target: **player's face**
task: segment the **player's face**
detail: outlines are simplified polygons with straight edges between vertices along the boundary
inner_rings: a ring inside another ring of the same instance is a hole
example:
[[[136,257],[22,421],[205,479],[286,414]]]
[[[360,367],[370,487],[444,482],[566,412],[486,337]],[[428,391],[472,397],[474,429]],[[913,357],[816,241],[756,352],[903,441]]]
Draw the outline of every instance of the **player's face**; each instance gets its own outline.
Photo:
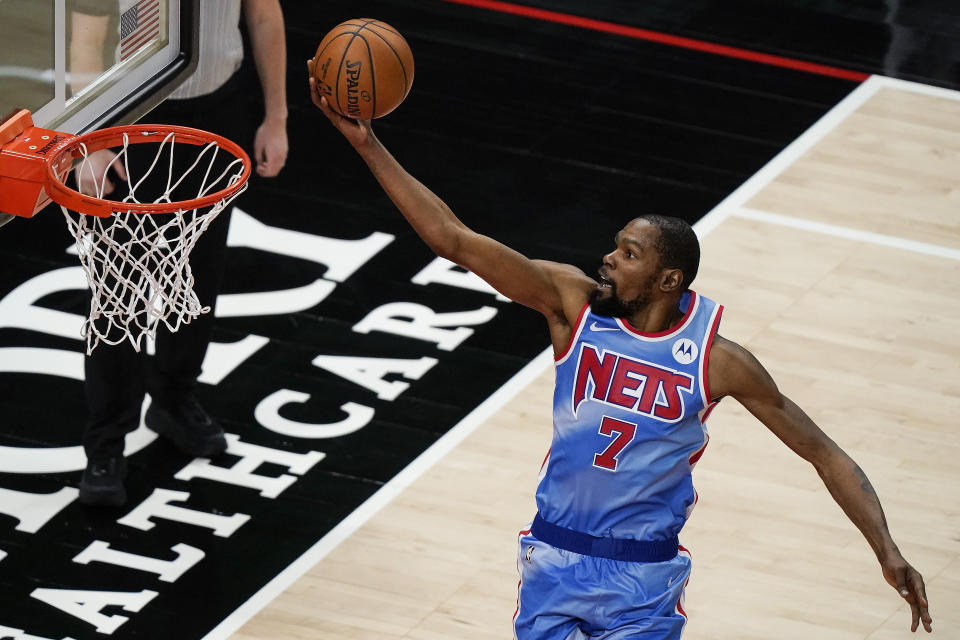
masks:
[[[590,297],[591,310],[597,314],[615,317],[627,317],[647,304],[656,291],[661,276],[660,255],[656,245],[660,231],[646,221],[638,220],[630,223],[615,236],[615,249],[604,256],[602,265],[599,270],[600,284]]]

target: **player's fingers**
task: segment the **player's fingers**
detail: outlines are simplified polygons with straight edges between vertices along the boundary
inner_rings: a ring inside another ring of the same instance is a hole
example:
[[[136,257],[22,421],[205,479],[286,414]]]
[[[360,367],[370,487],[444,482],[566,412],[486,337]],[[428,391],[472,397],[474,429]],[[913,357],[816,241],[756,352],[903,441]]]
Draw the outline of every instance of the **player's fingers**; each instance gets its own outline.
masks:
[[[918,604],[918,599],[916,594],[912,592],[908,586],[907,575],[907,566],[901,565],[894,569],[893,581],[900,596],[907,601],[911,609],[911,624],[910,628],[911,632],[915,632],[919,624],[920,616],[920,608]]]
[[[340,118],[339,114],[335,113],[330,106],[325,96],[319,96],[319,105],[324,114],[336,125],[337,125]]]
[[[311,99],[315,106],[323,110],[322,99],[323,101],[323,96],[318,93],[316,86],[316,81],[312,76],[309,80],[310,86],[310,91]]]
[[[922,622],[924,629],[928,632],[932,632],[932,617],[929,611],[929,605],[925,591],[924,581],[918,572],[911,571],[908,579],[911,588],[916,597],[917,604],[919,608],[920,621]]]
[[[909,585],[913,593],[917,596],[919,605],[924,608],[928,608],[928,602],[925,590],[924,582],[919,573],[912,570],[908,578]]]
[[[319,106],[317,99],[318,95],[317,94],[316,85],[313,73],[314,64],[312,59],[308,59],[307,62],[308,78],[309,90],[312,100],[315,105]]]
[[[906,566],[899,566],[895,568],[894,579],[896,584],[896,588],[901,597],[906,598],[910,595],[910,591],[907,586],[906,573]]]

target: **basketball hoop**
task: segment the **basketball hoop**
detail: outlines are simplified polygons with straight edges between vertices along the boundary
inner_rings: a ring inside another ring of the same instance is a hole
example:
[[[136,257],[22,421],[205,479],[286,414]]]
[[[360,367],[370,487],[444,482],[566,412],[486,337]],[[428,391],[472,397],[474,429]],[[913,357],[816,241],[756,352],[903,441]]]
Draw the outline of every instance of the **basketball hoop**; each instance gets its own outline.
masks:
[[[61,206],[92,293],[91,306],[82,331],[89,355],[100,342],[112,345],[127,341],[139,352],[145,336],[154,337],[161,322],[172,332],[208,310],[197,298],[188,257],[199,239],[220,212],[245,189],[251,170],[250,159],[240,146],[223,137],[197,129],[165,125],[132,125],[108,128],[77,136],[34,127],[30,112],[23,110],[0,124],[0,211],[29,218],[52,200]],[[65,184],[71,172],[93,185],[94,195],[82,193]],[[92,159],[96,152],[108,149],[114,154],[105,163]],[[119,199],[104,198],[112,176],[119,183],[110,195]],[[127,179],[120,181],[110,169],[120,166]]]

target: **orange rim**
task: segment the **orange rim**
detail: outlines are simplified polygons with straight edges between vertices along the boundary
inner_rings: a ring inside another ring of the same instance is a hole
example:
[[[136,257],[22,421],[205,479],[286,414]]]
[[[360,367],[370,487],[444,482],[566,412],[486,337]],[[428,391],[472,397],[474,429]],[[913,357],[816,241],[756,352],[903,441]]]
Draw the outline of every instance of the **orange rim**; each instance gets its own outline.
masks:
[[[46,164],[46,193],[56,202],[72,210],[100,217],[106,217],[117,211],[150,214],[166,213],[209,206],[234,195],[243,188],[251,173],[251,162],[246,152],[233,141],[213,133],[194,128],[171,125],[149,125],[139,124],[107,128],[70,138],[50,151],[51,160]],[[127,134],[129,144],[161,142],[171,133],[176,134],[176,141],[196,145],[205,145],[213,142],[242,161],[244,169],[239,179],[233,184],[219,191],[196,199],[150,204],[126,202],[98,198],[84,194],[66,185],[64,180],[74,160],[84,156],[80,146],[85,145],[87,154],[107,148],[124,145],[124,134]]]

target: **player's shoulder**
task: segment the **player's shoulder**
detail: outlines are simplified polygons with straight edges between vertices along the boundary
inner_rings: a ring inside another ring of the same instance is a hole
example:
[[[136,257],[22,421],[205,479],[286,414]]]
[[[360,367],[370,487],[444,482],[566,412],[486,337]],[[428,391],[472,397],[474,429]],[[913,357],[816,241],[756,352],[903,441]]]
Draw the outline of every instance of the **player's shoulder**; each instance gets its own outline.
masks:
[[[591,292],[595,290],[598,285],[597,281],[590,277],[581,269],[571,264],[541,260],[537,260],[536,263],[548,273],[560,293],[565,297],[582,298],[581,308],[588,298]]]
[[[736,370],[741,368],[759,364],[755,356],[747,349],[738,343],[723,336],[718,333],[713,339],[710,350],[710,363],[719,365],[724,371]]]
[[[556,280],[560,283],[592,290],[597,284],[595,280],[591,278],[581,269],[571,264],[538,259],[533,261],[534,263],[547,272]]]
[[[737,392],[753,387],[759,384],[765,384],[770,380],[769,375],[754,354],[745,347],[734,341],[717,334],[712,342],[709,357],[709,368],[710,386],[715,398],[719,398],[727,395],[737,395]]]
[[[559,294],[562,304],[562,311],[559,315],[565,323],[572,324],[589,299],[590,295],[598,286],[596,281],[579,268],[571,264],[542,260],[533,260],[547,274]],[[559,316],[556,320],[562,320]]]
[[[741,357],[747,350],[739,344],[717,333],[714,337],[711,347],[711,357],[718,357],[722,358],[735,357]]]

